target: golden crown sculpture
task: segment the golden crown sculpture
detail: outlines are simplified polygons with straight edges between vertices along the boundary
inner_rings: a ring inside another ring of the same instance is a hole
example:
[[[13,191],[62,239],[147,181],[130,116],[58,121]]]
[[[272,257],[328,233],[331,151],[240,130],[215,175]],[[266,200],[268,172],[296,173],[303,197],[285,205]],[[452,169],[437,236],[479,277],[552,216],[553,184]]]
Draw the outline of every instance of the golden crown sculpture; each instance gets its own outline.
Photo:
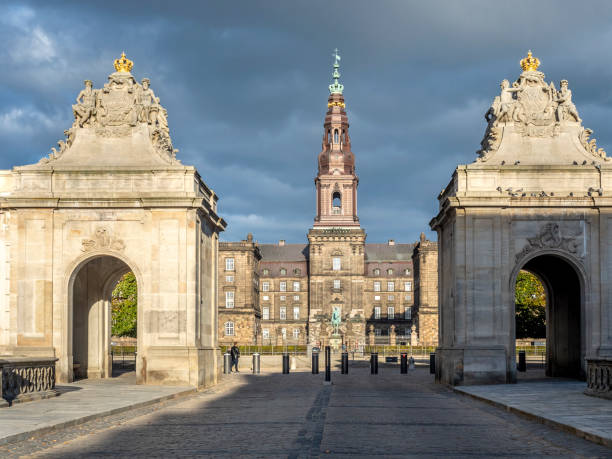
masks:
[[[114,63],[114,67],[117,72],[124,72],[129,73],[133,67],[133,62],[126,57],[124,52],[122,52],[122,54],[120,58],[119,59],[115,59]]]
[[[540,60],[539,59],[532,56],[532,54],[531,50],[529,50],[526,58],[524,58],[520,61],[520,65],[524,72],[525,71],[536,71],[538,68],[540,64]]]

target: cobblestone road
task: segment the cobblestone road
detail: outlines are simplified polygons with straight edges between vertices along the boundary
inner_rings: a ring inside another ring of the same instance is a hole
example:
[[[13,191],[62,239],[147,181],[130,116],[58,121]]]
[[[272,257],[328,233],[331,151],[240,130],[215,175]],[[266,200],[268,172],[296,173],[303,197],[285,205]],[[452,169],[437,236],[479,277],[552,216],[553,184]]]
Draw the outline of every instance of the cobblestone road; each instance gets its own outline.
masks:
[[[214,389],[186,398],[105,418],[28,441],[0,447],[0,456],[71,457],[111,456],[116,457],[184,457],[188,456],[313,457],[322,456],[365,457],[374,455],[436,457],[536,457],[541,456],[570,457],[612,457],[611,450],[455,393],[434,383],[427,370],[419,369],[407,375],[400,375],[397,368],[381,368],[381,374],[374,376],[365,368],[352,368],[349,375],[333,374],[334,386],[323,386],[323,374],[315,376],[308,373],[248,375],[229,375]]]

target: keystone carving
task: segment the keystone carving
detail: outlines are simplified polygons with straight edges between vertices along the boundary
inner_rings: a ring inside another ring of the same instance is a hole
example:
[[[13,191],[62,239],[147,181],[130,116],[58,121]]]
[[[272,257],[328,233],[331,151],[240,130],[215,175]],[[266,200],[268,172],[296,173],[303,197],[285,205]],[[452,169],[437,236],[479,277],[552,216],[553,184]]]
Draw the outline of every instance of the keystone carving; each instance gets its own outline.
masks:
[[[94,250],[107,249],[118,251],[123,251],[125,247],[123,240],[114,238],[111,234],[110,230],[106,227],[101,226],[96,229],[92,239],[82,239],[82,251],[85,252]]]
[[[530,253],[540,249],[553,248],[562,250],[571,254],[578,258],[582,258],[578,251],[581,243],[579,235],[575,235],[566,237],[561,234],[558,223],[547,223],[536,237],[527,238],[528,243],[516,256],[516,262],[518,262]]]

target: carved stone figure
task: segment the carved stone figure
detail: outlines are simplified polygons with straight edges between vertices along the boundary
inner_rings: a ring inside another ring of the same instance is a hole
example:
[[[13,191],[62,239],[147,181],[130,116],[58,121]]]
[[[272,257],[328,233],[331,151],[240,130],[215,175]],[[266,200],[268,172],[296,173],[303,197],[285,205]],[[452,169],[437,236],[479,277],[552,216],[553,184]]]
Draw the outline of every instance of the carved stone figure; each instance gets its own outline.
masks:
[[[568,80],[561,80],[560,85],[560,89],[557,93],[557,97],[556,100],[558,104],[556,112],[557,116],[557,120],[560,122],[564,120],[568,115],[572,117],[574,121],[578,122],[582,121],[579,116],[577,110],[575,106],[572,102],[572,92],[568,88]]]
[[[157,123],[157,115],[159,111],[159,98],[156,97],[153,91],[150,87],[150,81],[147,77],[142,80],[142,86],[138,88],[136,97],[138,108],[138,121],[146,123],[155,126]]]
[[[333,327],[334,331],[334,334],[338,334],[338,329],[341,323],[340,308],[336,306],[334,306],[331,318],[331,323]]]
[[[542,229],[538,235],[534,237],[527,237],[528,243],[516,256],[516,261],[519,261],[528,254],[538,249],[554,248],[563,250],[580,258],[582,257],[578,254],[578,249],[580,246],[580,242],[577,236],[562,236],[560,230],[558,223],[547,223]]]
[[[84,80],[85,88],[80,91],[76,99],[77,104],[72,106],[77,125],[78,124],[80,128],[95,115],[96,105],[97,91],[93,89],[92,82],[91,80]]]

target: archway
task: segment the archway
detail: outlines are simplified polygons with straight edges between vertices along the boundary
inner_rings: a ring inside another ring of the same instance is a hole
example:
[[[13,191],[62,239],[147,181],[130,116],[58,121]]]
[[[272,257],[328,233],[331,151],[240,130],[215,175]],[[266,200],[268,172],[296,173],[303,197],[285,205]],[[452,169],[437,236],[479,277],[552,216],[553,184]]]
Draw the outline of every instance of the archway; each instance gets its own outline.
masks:
[[[99,255],[88,259],[80,264],[73,272],[69,288],[70,300],[69,310],[72,314],[71,340],[70,340],[72,361],[75,378],[107,378],[112,376],[112,360],[110,344],[111,330],[111,304],[112,292],[120,278],[131,270],[127,264],[118,258],[107,255]]]
[[[543,254],[530,259],[520,268],[534,274],[540,279],[545,288],[546,304],[546,376],[578,378],[583,379],[585,374],[582,365],[584,354],[582,339],[583,334],[582,305],[582,287],[581,276],[572,264],[560,256],[552,254]],[[518,269],[514,279],[514,286],[518,275]]]

